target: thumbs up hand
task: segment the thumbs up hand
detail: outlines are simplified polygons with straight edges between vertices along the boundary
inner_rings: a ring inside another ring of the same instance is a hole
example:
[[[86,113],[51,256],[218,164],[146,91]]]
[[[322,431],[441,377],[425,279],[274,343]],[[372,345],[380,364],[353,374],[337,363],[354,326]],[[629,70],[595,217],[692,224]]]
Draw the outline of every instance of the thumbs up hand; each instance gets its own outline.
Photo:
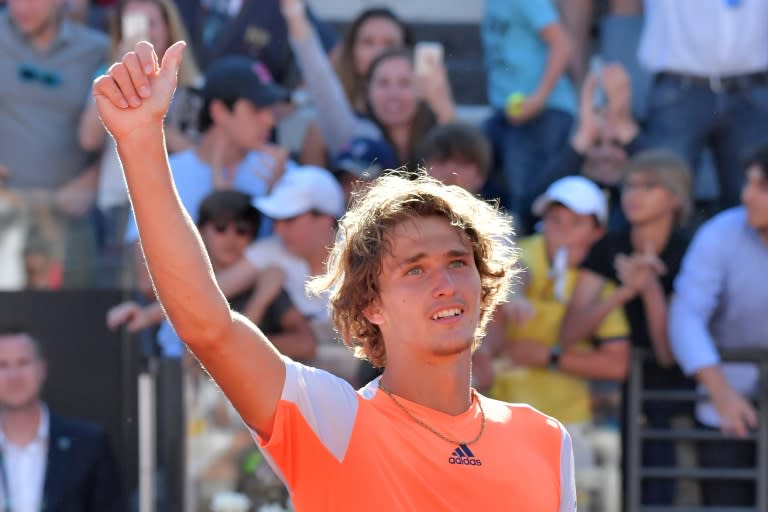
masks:
[[[186,43],[182,41],[177,42],[166,51],[160,64],[152,45],[145,40],[136,44],[133,51],[126,53],[121,60],[110,67],[106,74],[96,79],[93,88],[93,93],[98,111],[104,125],[118,143],[132,133],[142,129],[162,127],[164,117],[167,112],[177,84],[177,75]]]

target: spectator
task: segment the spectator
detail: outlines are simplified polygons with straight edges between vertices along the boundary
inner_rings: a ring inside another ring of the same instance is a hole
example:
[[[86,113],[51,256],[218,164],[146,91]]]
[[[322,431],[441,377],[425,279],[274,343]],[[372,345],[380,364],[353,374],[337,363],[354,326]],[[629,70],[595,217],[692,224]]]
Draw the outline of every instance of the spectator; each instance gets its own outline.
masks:
[[[208,69],[202,94],[204,101],[200,114],[199,126],[202,136],[199,145],[171,156],[170,162],[179,196],[186,210],[195,214],[204,196],[217,189],[236,189],[256,197],[266,194],[282,173],[286,165],[287,151],[267,143],[275,121],[273,107],[288,100],[288,92],[274,84],[263,65],[243,57],[228,57],[217,62]],[[140,289],[148,296],[152,296],[152,289],[137,242],[138,236],[134,219],[129,218],[125,241],[133,246]]]
[[[279,0],[261,0],[254,2],[237,0],[220,2],[215,0],[176,0],[177,5],[191,36],[190,42],[195,52],[196,59],[206,71],[209,66],[220,59],[237,55],[262,62],[278,84],[289,89],[296,86],[300,77],[288,42],[286,26],[280,11]],[[324,49],[329,51],[335,44],[335,36],[328,26],[317,19],[309,9],[308,16],[320,35]]]
[[[628,158],[650,146],[648,139],[641,130],[631,111],[632,93],[629,77],[621,64],[611,63],[588,75],[581,90],[580,107],[577,127],[570,141],[546,160],[543,171],[532,179],[531,190],[543,193],[551,180],[576,173],[580,173],[598,184],[608,198],[609,218],[607,228],[608,232],[621,232],[627,229],[628,225],[621,209],[620,198],[620,187],[622,172]],[[522,221],[527,230],[532,228],[532,220],[525,215]]]
[[[328,248],[333,244],[336,234],[337,220],[344,214],[345,206],[343,192],[339,184],[327,170],[311,167],[301,167],[288,172],[268,196],[256,199],[254,204],[262,213],[274,221],[274,236],[257,241],[247,249],[244,259],[219,280],[225,294],[238,282],[270,267],[280,268],[286,277],[285,288],[297,307],[310,321],[318,341],[316,357],[311,361],[312,365],[329,371],[349,381],[354,382],[358,364],[349,351],[339,343],[330,321],[327,297],[307,295],[306,286],[310,277],[323,274],[328,256]]]
[[[514,213],[525,214],[529,209],[535,193],[530,189],[530,180],[540,173],[540,163],[565,144],[572,125],[576,106],[575,94],[569,79],[564,74],[570,58],[570,47],[567,35],[550,0],[487,0],[482,27],[482,34],[488,78],[488,99],[495,112],[485,123],[485,129],[494,149],[496,160],[503,170],[507,188],[506,206]]]
[[[18,189],[35,208],[53,209],[57,228],[46,241],[57,261],[65,261],[65,285],[87,285],[92,281],[91,264],[93,259],[94,229],[88,213],[92,205],[98,179],[97,169],[90,164],[88,156],[78,145],[75,126],[85,104],[94,73],[106,58],[108,44],[104,35],[63,18],[58,0],[9,0],[7,9],[0,11],[0,77],[0,98],[0,164],[8,169],[7,186]]]
[[[98,426],[82,421],[65,418],[51,411],[40,397],[47,370],[40,343],[22,330],[5,330],[0,333],[0,451],[0,498],[6,510],[21,511],[52,510],[74,510],[88,512],[121,511],[118,475],[106,433]]]
[[[718,349],[768,348],[768,318],[765,308],[768,300],[768,146],[764,145],[746,160],[747,175],[742,194],[743,206],[724,211],[700,228],[685,257],[680,273],[675,282],[675,295],[670,306],[669,329],[671,343],[676,357],[686,374],[694,376],[712,400],[700,402],[697,407],[697,418],[700,426],[708,430],[719,429],[725,434],[744,437],[758,426],[756,413],[748,397],[758,392],[758,370],[755,365],[740,363],[721,363]],[[706,468],[715,467],[742,468],[755,467],[757,454],[753,443],[724,439],[699,443],[699,464]],[[711,506],[756,506],[756,483],[748,481],[707,479],[701,486],[704,504]]]
[[[491,393],[494,398],[510,402],[527,403],[563,422],[572,437],[576,470],[595,465],[593,450],[586,436],[592,423],[590,380],[624,381],[629,367],[629,327],[622,309],[615,309],[596,326],[595,330],[565,350],[559,343],[559,331],[578,273],[577,269],[594,243],[604,235],[607,218],[607,206],[603,194],[595,184],[583,177],[566,177],[555,182],[534,203],[534,213],[541,217],[542,233],[521,239],[519,243],[524,274],[523,296],[500,308],[494,322],[501,323],[507,334],[502,346],[491,347],[486,339],[482,350],[491,350],[498,359],[496,366],[498,371]],[[609,283],[600,293],[607,297],[614,289]],[[522,308],[530,308],[531,313],[520,316]]]
[[[317,37],[308,21],[302,0],[280,0],[288,24],[290,39],[310,96],[318,113],[317,122],[331,154],[335,156],[349,140],[360,137],[386,140],[395,149],[400,165],[416,161],[414,153],[425,134],[436,123],[451,122],[455,116],[455,109],[446,72],[442,62],[432,62],[429,73],[415,74],[411,52],[405,49],[392,49],[379,54],[371,63],[368,69],[367,92],[368,118],[358,117],[327,57],[323,55]]]
[[[113,140],[106,133],[96,111],[95,103],[91,102],[86,108],[80,120],[79,131],[79,143],[85,151],[101,151],[101,156],[96,204],[100,214],[100,284],[112,287],[128,286],[131,280],[125,272],[132,267],[125,264],[123,239],[130,211],[129,200]],[[141,39],[149,40],[161,56],[172,42],[188,38],[174,3],[169,0],[122,0],[117,6],[111,28],[112,58],[116,59]],[[180,111],[195,111],[189,104],[193,97],[189,89],[200,85],[201,77],[189,48],[179,75],[179,86],[165,132],[169,153],[178,152],[191,146],[192,142],[186,133],[187,123],[179,122],[183,116]],[[147,30],[143,33],[132,34],[133,40],[126,40],[122,32],[124,20],[138,16],[145,20]],[[99,75],[106,71],[106,65],[96,73]]]
[[[639,51],[640,62],[656,77],[650,91],[647,124],[648,135],[655,145],[672,149],[685,157],[693,168],[697,168],[703,148],[710,147],[716,164],[719,186],[719,208],[725,208],[737,205],[743,180],[741,161],[745,151],[751,149],[768,131],[768,26],[768,2],[717,1],[703,9],[700,0],[644,0],[646,21]]]
[[[643,381],[647,389],[690,389],[690,383],[674,365],[667,334],[667,306],[674,279],[687,246],[687,238],[680,230],[691,212],[690,196],[691,178],[687,164],[674,154],[663,151],[649,151],[637,155],[628,163],[622,185],[622,205],[631,229],[627,232],[607,235],[593,247],[582,264],[560,332],[560,340],[565,348],[588,336],[614,309],[623,307],[631,328],[631,342],[634,347],[652,351],[655,357],[645,362],[643,369]],[[670,467],[677,464],[673,444],[667,441],[646,441],[643,446],[643,466]],[[643,504],[661,505],[674,503],[675,493],[674,480],[645,479],[642,494]],[[648,401],[642,408],[648,428],[670,428],[671,416],[688,413],[684,408]],[[600,292],[608,282],[617,285],[612,293],[604,297]],[[624,399],[623,422],[639,420],[626,417],[627,405]]]
[[[236,311],[241,312],[259,326],[262,331],[270,335],[273,342],[283,353],[298,360],[309,360],[315,356],[315,338],[308,323],[282,288],[283,276],[279,269],[268,268],[255,279],[257,286],[248,288],[229,299],[231,307]],[[261,215],[251,204],[251,196],[235,190],[220,190],[210,194],[202,201],[198,214],[198,230],[211,262],[214,273],[218,275],[230,268],[242,259],[247,246],[253,241],[259,231]],[[157,338],[164,357],[180,358],[183,352],[183,345],[170,324],[164,320],[162,309],[158,302],[142,307],[131,300],[109,309],[107,320],[109,327],[113,329],[125,324],[130,332],[137,332],[162,322]]]
[[[325,273],[311,284],[315,293],[332,293],[333,318],[346,343],[386,370],[382,378],[358,392],[336,376],[298,364],[279,354],[266,337],[240,316],[233,315],[209,271],[205,255],[175,196],[162,142],[162,114],[170,102],[183,44],[172,46],[159,69],[149,44],[136,46],[142,65],[154,63],[151,97],[133,110],[119,109],[120,97],[147,77],[140,67],[127,68],[123,61],[93,86],[102,118],[118,142],[150,266],[164,307],[177,329],[238,410],[265,454],[284,477],[296,509],[396,509],[436,510],[448,503],[456,508],[576,511],[570,435],[558,422],[526,407],[489,400],[470,389],[471,354],[482,339],[484,327],[498,302],[505,297],[515,258],[506,244],[510,223],[494,208],[456,187],[449,187],[429,178],[411,181],[397,176],[382,177],[345,215]],[[147,168],[158,170],[158,180],[139,179]],[[441,474],[441,490],[423,475]],[[372,449],[380,462],[371,465]],[[294,205],[280,204],[283,214]],[[408,447],[400,454],[391,447]]]
[[[413,44],[413,37],[408,27],[388,8],[376,7],[362,10],[352,22],[342,38],[335,62],[335,68],[344,91],[354,111],[362,117],[367,113],[367,78],[371,62],[385,50],[401,47],[411,48]],[[313,121],[308,125],[302,145],[300,159],[302,163],[326,167],[328,163],[328,151],[317,123]]]
[[[353,193],[360,190],[360,185],[369,182],[379,176],[384,170],[397,168],[397,158],[393,150],[387,143],[377,140],[360,138],[351,140],[344,146],[336,157],[331,168],[335,176],[341,185],[348,204]]]
[[[473,194],[478,194],[486,181],[490,170],[491,162],[491,147],[483,132],[473,126],[463,123],[452,123],[436,127],[427,134],[420,150],[420,161],[424,162],[427,173],[446,184],[458,186]]]

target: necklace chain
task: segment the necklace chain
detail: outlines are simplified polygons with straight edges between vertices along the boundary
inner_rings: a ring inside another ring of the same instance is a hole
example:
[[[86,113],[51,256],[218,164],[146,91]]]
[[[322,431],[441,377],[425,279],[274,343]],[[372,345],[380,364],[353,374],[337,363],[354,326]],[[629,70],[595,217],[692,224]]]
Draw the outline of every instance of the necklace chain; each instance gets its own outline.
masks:
[[[428,430],[440,438],[451,444],[458,445],[471,445],[477,442],[482,436],[484,432],[486,424],[486,417],[480,400],[475,389],[471,389],[473,399],[477,401],[481,417],[481,426],[477,435],[472,439],[468,441],[457,440],[450,437],[434,428],[416,416],[397,399],[396,396],[379,382],[379,388],[387,394],[397,407],[403,411],[409,418],[422,427]]]

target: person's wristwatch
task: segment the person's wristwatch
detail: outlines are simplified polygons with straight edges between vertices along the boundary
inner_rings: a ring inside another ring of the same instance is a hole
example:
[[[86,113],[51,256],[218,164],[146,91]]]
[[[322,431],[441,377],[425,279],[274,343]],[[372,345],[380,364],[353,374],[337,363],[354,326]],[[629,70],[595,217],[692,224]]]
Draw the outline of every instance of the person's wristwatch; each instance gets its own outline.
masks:
[[[560,345],[556,345],[551,348],[549,355],[548,364],[548,368],[552,370],[558,370],[559,368],[561,353],[561,349]]]

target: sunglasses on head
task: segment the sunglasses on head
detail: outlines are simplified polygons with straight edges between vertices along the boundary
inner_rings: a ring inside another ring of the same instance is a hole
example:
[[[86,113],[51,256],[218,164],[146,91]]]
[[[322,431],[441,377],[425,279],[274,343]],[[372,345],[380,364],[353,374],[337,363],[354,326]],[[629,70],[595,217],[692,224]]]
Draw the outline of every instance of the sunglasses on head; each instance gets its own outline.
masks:
[[[63,80],[59,73],[49,71],[26,64],[20,64],[18,67],[17,72],[19,80],[26,83],[37,82],[46,87],[53,88],[59,86]]]

